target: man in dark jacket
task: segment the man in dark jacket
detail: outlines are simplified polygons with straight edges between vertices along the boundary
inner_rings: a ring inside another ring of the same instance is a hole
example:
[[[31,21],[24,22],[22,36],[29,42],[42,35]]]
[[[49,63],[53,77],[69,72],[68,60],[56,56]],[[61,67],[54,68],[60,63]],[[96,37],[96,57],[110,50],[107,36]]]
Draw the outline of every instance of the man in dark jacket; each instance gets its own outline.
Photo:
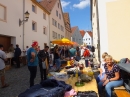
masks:
[[[49,47],[47,46],[46,45],[44,49],[39,51],[38,55],[39,61],[39,65],[41,77],[41,81],[43,81],[43,74],[44,76],[44,80],[48,79],[47,78],[47,67],[43,68],[43,64],[42,66],[43,62],[45,62],[46,58],[47,60],[48,65],[49,63],[49,55],[48,51]],[[45,65],[46,65],[46,64],[45,63]]]
[[[20,68],[20,62],[19,58],[21,54],[21,49],[20,49],[18,44],[17,43],[16,48],[14,54],[14,56],[16,63],[17,68]]]

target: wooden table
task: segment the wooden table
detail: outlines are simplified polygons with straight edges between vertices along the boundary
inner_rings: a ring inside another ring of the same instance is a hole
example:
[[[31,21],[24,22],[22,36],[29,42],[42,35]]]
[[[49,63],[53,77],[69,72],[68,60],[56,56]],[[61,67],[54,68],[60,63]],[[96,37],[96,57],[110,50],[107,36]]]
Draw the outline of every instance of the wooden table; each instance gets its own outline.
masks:
[[[97,84],[95,78],[91,79],[93,80],[87,83],[85,83],[85,85],[81,87],[79,87],[75,86],[75,82],[77,82],[77,78],[75,77],[70,77],[66,82],[65,80],[66,83],[71,85],[72,87],[76,92],[81,91],[95,91],[98,95],[98,91]],[[64,72],[65,69],[64,69],[60,72]],[[86,69],[88,69],[87,67]]]

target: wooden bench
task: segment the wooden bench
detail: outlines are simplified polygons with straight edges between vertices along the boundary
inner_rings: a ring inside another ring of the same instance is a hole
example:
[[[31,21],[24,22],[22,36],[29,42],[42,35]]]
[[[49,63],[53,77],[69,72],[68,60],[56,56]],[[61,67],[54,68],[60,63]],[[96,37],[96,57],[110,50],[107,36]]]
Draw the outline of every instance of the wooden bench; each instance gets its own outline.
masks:
[[[130,97],[130,93],[129,93],[126,91],[124,86],[122,86],[114,88],[114,91],[117,96],[118,97]]]
[[[116,93],[117,97],[130,97],[130,92],[129,94],[126,90],[122,89],[117,89],[113,91]]]

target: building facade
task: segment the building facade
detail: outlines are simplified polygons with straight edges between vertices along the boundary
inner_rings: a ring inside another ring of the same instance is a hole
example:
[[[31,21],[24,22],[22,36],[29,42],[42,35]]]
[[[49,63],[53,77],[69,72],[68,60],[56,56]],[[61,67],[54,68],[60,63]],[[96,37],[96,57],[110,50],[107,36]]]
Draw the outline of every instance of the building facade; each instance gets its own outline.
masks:
[[[16,3],[10,3],[9,4],[10,0],[1,0],[0,3],[0,28],[1,26],[0,33],[0,43],[4,45],[5,49],[6,52],[11,44],[13,44],[15,48],[16,43],[17,45],[18,43],[22,51],[27,46],[29,46],[30,47],[33,41],[38,41],[40,47],[43,48],[45,44],[49,45],[49,15],[50,13],[45,10],[40,4],[35,1],[37,0],[13,0],[11,1]],[[30,13],[28,21],[27,20],[24,24],[22,21],[21,26],[19,20],[25,20],[25,15],[23,14],[27,11]]]
[[[71,26],[70,22],[69,13],[63,13],[65,23],[65,27],[66,31],[65,34],[65,38],[69,38],[67,39],[71,40]]]
[[[92,45],[92,32],[90,31],[86,31],[83,37],[83,43],[87,44],[88,45]]]
[[[130,48],[128,40],[129,40],[130,32],[129,34],[130,26],[129,28],[130,20],[130,12],[126,10],[130,10],[130,5],[129,7],[130,1],[130,0],[95,0],[95,5],[97,9],[96,12],[98,16],[98,20],[94,20],[93,16],[92,19],[93,21],[92,26],[94,28],[97,26],[97,31],[98,30],[100,32],[98,38],[101,40],[99,41],[98,41],[100,45],[100,55],[104,52],[108,52],[108,54],[112,55],[115,60],[120,60],[122,58],[130,58],[130,54],[128,53]],[[92,14],[94,14],[94,9],[92,6]],[[94,2],[91,2],[91,6],[94,5]],[[96,31],[93,29],[94,34]],[[98,25],[95,24],[100,24]],[[94,22],[94,26],[93,24]]]
[[[83,44],[82,39],[82,37],[79,30],[78,26],[74,26],[76,27],[72,27],[71,30],[72,32],[71,37],[71,41],[73,41],[79,44],[80,45],[82,45]]]
[[[44,0],[40,2],[38,2],[52,14],[50,14],[50,18],[49,22],[50,28],[49,27],[50,31],[50,41],[57,39],[61,39],[65,37],[65,25],[64,20],[63,13],[60,0]]]

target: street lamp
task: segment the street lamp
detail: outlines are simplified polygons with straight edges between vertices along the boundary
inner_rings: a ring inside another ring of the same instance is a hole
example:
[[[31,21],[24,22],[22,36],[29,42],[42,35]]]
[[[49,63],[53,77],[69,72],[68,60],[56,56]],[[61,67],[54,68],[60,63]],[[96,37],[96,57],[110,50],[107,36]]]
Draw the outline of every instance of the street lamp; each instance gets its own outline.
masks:
[[[23,22],[27,22],[30,14],[27,10],[24,14],[25,18],[25,20],[20,20],[19,18],[19,26],[21,26]]]

